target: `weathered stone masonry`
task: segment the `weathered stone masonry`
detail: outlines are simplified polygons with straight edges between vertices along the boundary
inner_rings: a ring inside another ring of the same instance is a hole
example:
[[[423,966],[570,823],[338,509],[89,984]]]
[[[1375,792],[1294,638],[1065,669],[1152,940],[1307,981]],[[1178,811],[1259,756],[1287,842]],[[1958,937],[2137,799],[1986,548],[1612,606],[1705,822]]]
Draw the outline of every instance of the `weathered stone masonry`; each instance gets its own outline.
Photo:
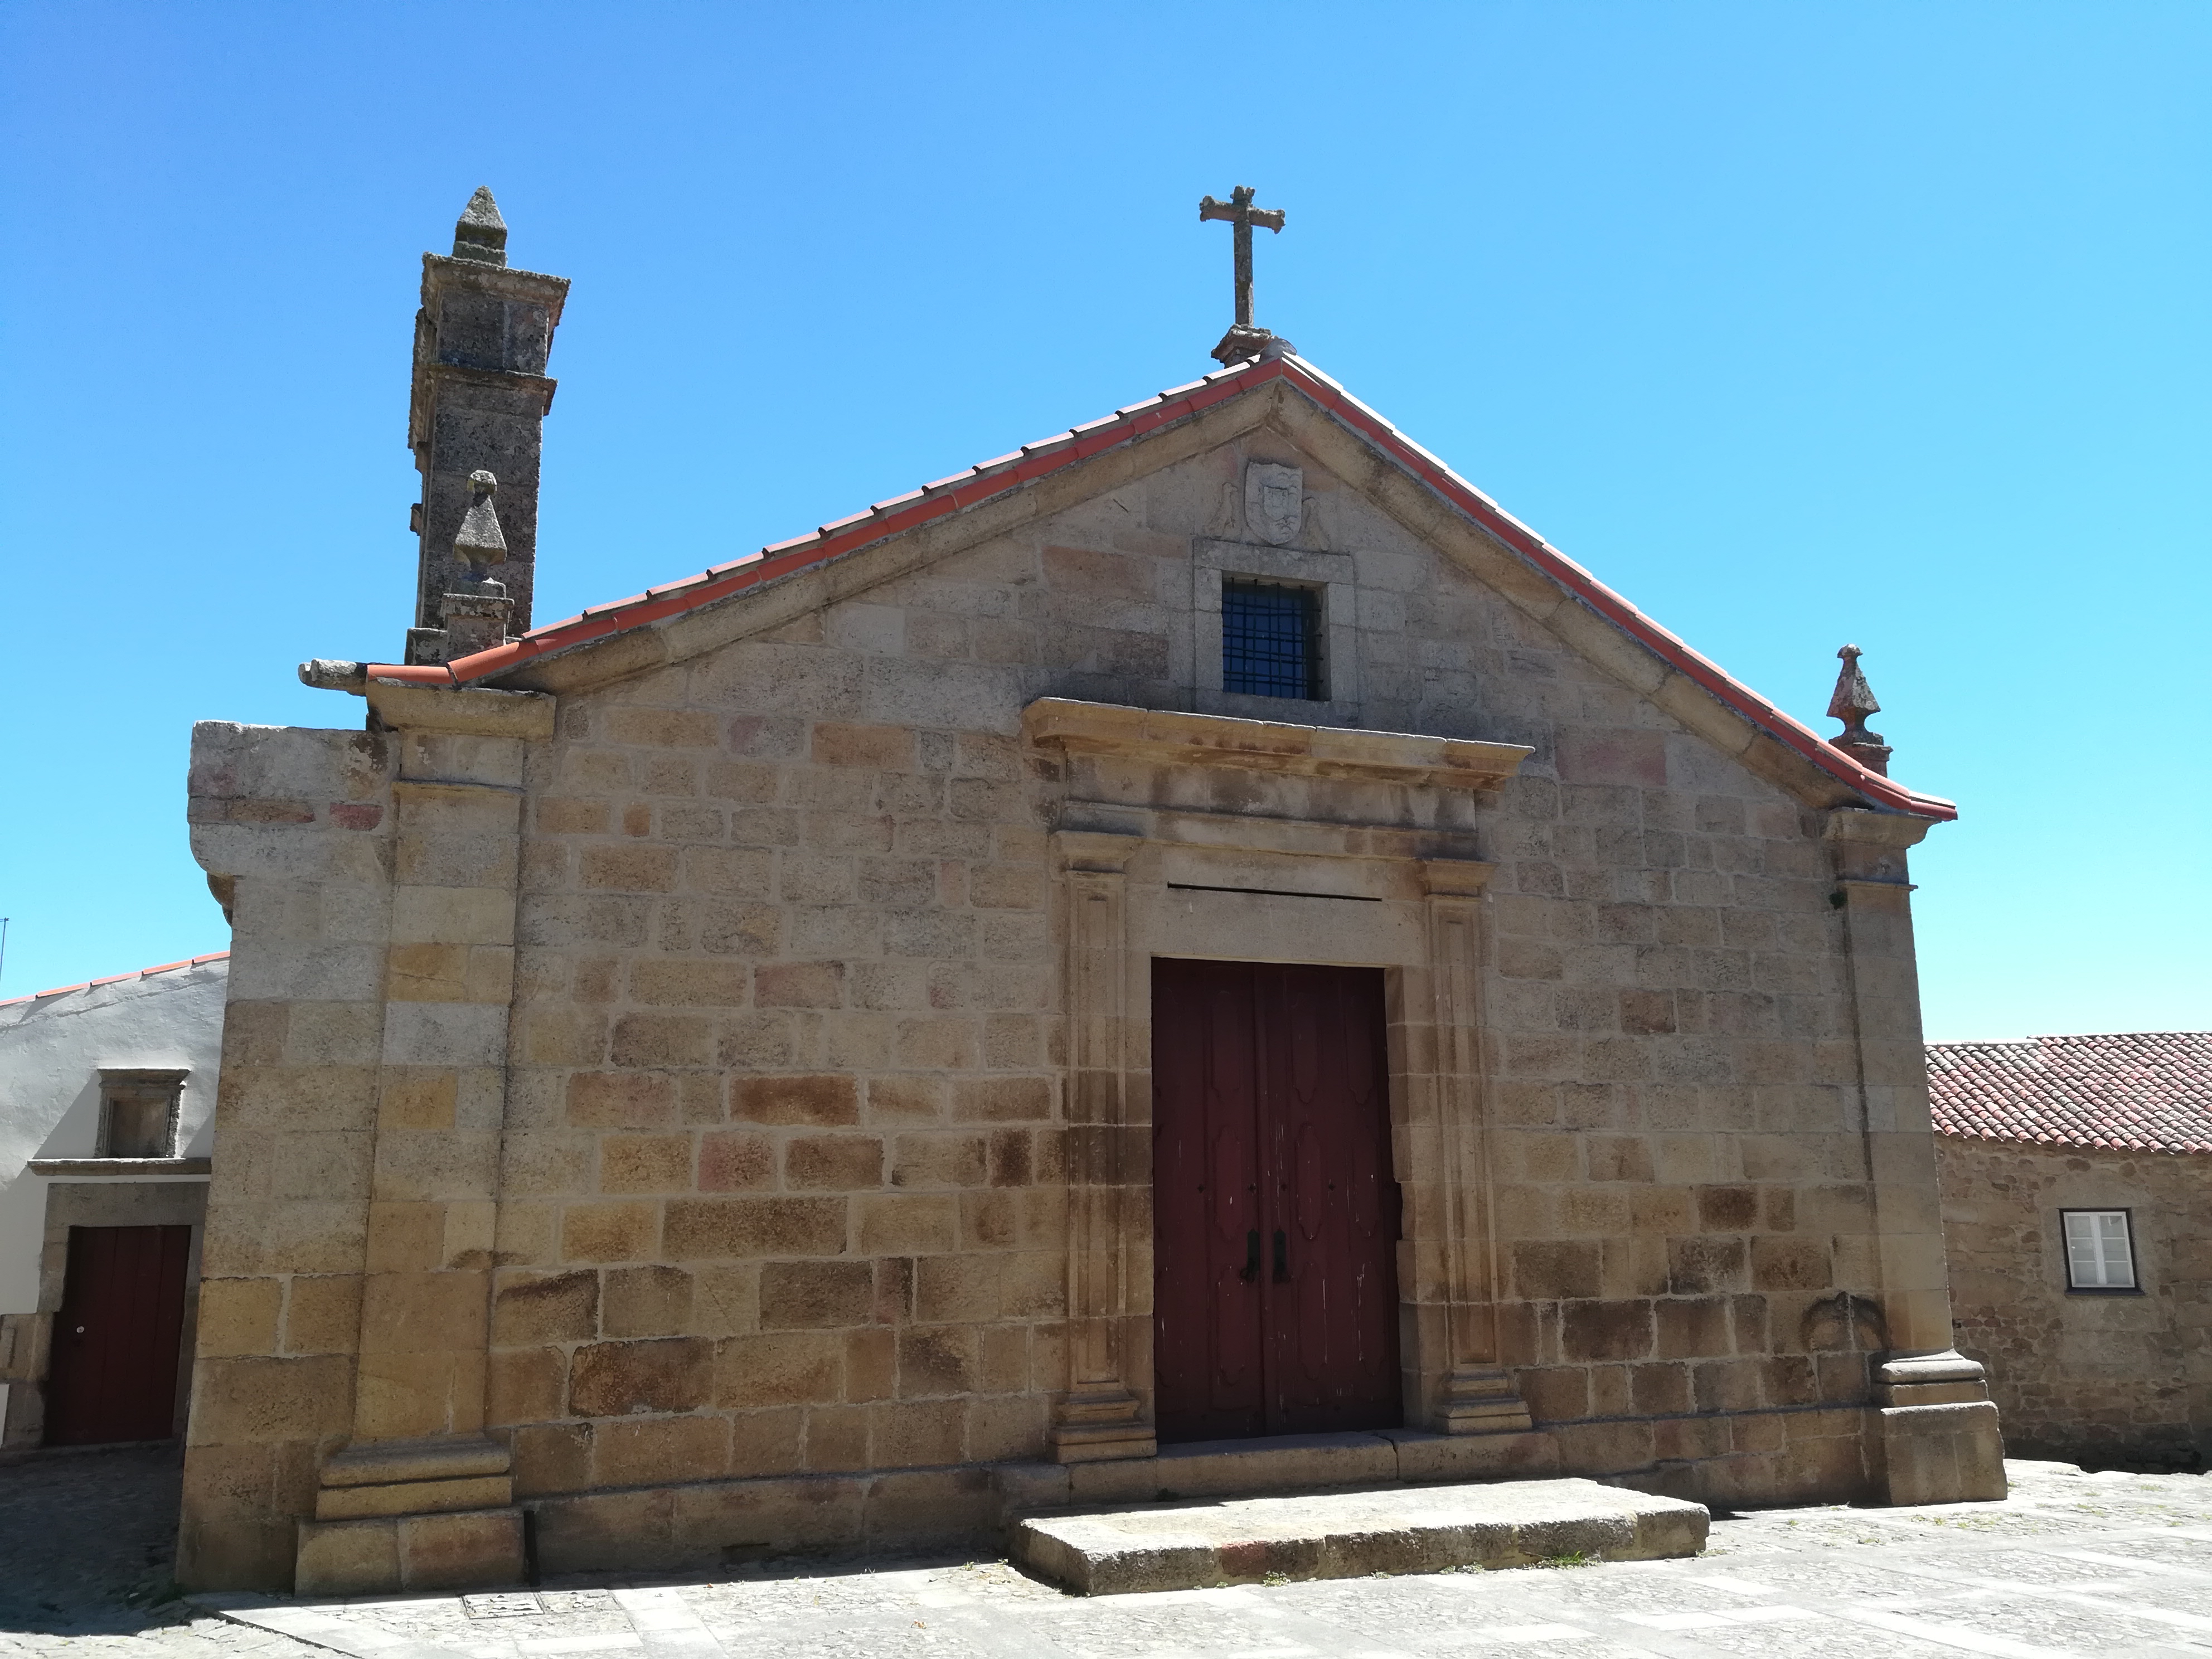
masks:
[[[2004,1413],[2008,1446],[2017,1454],[2103,1465],[2133,1463],[2201,1468],[2212,1440],[2212,1357],[2205,1334],[2212,1323],[2212,1261],[2199,1222],[2212,1189],[2212,1158],[2202,1153],[1944,1137],[1937,1142],[1949,1255],[1956,1280],[1960,1347],[1990,1367],[1991,1393]],[[2142,1293],[2125,1296],[2069,1294],[2058,1214],[2062,1208],[2127,1208]]]
[[[1933,820],[1880,805],[1664,664],[1322,400],[1319,376],[1279,361],[1206,406],[1131,431],[1025,484],[708,604],[611,629],[464,685],[330,670],[368,698],[370,732],[198,728],[195,849],[234,891],[236,936],[180,1574],[192,1583],[374,1588],[519,1571],[525,1510],[546,1571],[986,1529],[1009,1504],[1151,1492],[1150,962],[1179,954],[1381,966],[1389,978],[1407,1430],[1394,1469],[1590,1473],[1717,1500],[1977,1494],[1991,1482],[1995,1411],[1950,1340],[1906,898],[1905,849]],[[1330,696],[1322,706],[1223,692],[1217,655],[1223,570],[1325,589]],[[1238,507],[1251,464],[1300,470],[1304,526],[1288,545],[1259,543]]]

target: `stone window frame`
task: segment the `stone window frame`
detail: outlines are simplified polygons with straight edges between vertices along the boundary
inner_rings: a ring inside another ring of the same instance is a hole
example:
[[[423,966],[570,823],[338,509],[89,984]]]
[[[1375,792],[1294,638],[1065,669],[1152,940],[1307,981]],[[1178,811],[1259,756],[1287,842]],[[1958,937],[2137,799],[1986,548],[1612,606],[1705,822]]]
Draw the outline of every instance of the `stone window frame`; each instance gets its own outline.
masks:
[[[164,1162],[176,1158],[181,1123],[182,1095],[190,1076],[189,1069],[100,1067],[100,1103],[92,1161],[131,1163]],[[125,1092],[139,1093],[158,1088],[166,1091],[167,1100],[162,1150],[153,1153],[118,1153],[112,1149],[118,1097]]]
[[[1360,722],[1360,672],[1357,618],[1357,564],[1353,556],[1201,538],[1194,541],[1192,561],[1192,652],[1194,708],[1200,713],[1263,720],[1356,727]],[[1243,580],[1308,589],[1318,595],[1317,631],[1324,698],[1310,701],[1230,692],[1223,690],[1223,586],[1225,580]]]
[[[2094,1296],[2139,1296],[2144,1294],[2140,1251],[2130,1206],[2062,1206],[2059,1210],[2058,1248],[2068,1294]],[[2069,1224],[2072,1217],[2098,1217],[2119,1215],[2126,1244],[2130,1282],[2125,1285],[2085,1285],[2075,1283]]]

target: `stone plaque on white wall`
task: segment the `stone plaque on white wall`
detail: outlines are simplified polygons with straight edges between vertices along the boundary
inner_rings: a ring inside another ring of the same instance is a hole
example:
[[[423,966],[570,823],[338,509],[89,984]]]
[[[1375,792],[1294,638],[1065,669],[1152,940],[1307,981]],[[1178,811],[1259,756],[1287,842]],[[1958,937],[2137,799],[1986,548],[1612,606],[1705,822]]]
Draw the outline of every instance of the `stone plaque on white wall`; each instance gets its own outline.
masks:
[[[1303,476],[1301,468],[1256,461],[1249,465],[1245,474],[1245,514],[1249,532],[1258,540],[1272,545],[1286,545],[1297,538],[1302,526]]]

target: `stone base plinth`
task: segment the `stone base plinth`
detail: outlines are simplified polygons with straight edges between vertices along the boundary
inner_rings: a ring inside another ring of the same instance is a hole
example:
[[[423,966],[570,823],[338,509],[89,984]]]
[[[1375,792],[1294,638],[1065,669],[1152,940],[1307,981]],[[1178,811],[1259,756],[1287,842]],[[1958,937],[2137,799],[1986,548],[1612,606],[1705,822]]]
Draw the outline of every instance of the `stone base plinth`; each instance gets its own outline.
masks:
[[[1050,1438],[1054,1460],[1064,1464],[1151,1457],[1157,1450],[1157,1436],[1150,1425],[1133,1421],[1125,1423],[1065,1424],[1053,1429]]]
[[[524,1583],[526,1575],[522,1511],[518,1507],[501,1509],[300,1522],[294,1591],[299,1596],[329,1597],[391,1593],[404,1590],[485,1589]]]
[[[1071,1463],[1150,1457],[1158,1449],[1154,1426],[1140,1419],[1140,1402],[1125,1390],[1102,1390],[1095,1393],[1073,1395],[1063,1402],[1048,1439],[1055,1462]]]
[[[2008,1492],[1997,1407],[1984,1401],[1899,1406],[1880,1409],[1888,1501],[1894,1505],[2003,1500]]]
[[[295,1594],[330,1595],[369,1594],[409,1589],[482,1588],[521,1582],[526,1573],[522,1511],[514,1504],[508,1449],[480,1435],[361,1443],[330,1455],[322,1467],[314,1518],[299,1522],[295,1566]]]
[[[1158,1506],[1024,1521],[1013,1531],[1012,1553],[1024,1565],[1086,1595],[1171,1590],[1281,1577],[1307,1579],[1443,1571],[1456,1566],[1508,1567],[1565,1557],[1627,1561],[1696,1555],[1705,1546],[1710,1517],[1703,1505],[1569,1479],[1237,1500],[1187,1507]]]
[[[1533,1427],[1532,1417],[1509,1375],[1500,1370],[1464,1366],[1455,1370],[1448,1379],[1437,1428],[1451,1435],[1486,1435],[1526,1431]]]

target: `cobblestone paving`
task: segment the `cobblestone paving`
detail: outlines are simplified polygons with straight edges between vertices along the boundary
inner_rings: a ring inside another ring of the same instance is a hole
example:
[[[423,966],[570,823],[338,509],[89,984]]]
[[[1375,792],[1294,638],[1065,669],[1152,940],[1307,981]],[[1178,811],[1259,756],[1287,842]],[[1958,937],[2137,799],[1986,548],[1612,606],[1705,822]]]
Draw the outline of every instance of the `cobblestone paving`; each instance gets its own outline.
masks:
[[[1441,1659],[1443,1656],[1696,1659],[1922,1659],[2212,1656],[2212,1478],[2080,1473],[2059,1465],[2014,1463],[2014,1494],[2006,1504],[1904,1510],[1799,1509],[1717,1520],[1705,1555],[1692,1560],[1340,1581],[1086,1599],[1066,1595],[997,1561],[871,1560],[750,1567],[708,1580],[563,1582],[528,1592],[313,1604],[270,1598],[223,1598],[220,1618],[203,1606],[158,1601],[167,1561],[147,1548],[167,1532],[175,1475],[140,1455],[135,1489],[128,1466],[0,1469],[1,1654],[95,1654],[99,1659]]]
[[[226,1659],[249,1655],[263,1659],[330,1659],[329,1653],[266,1630],[239,1625],[177,1600],[171,1577],[182,1454],[170,1445],[40,1456],[0,1466],[0,1656],[65,1652],[88,1659]]]

